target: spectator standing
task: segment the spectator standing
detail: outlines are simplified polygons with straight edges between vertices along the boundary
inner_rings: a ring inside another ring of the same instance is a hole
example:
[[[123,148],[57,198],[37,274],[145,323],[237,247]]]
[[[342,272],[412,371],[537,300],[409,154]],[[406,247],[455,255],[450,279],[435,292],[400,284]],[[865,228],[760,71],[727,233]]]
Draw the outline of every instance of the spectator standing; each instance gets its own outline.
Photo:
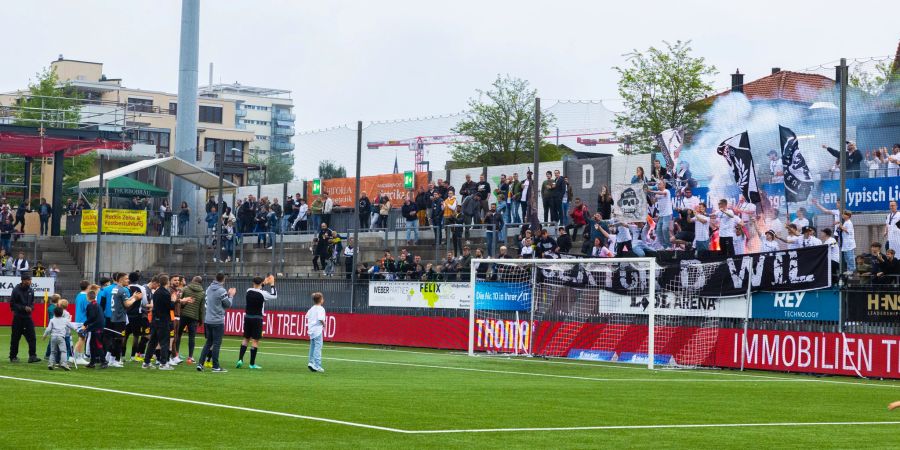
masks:
[[[20,229],[20,233],[24,233],[25,223],[26,214],[32,211],[27,206],[26,202],[23,198],[23,200],[18,206],[16,210],[14,228],[16,224],[17,225],[21,224]]]
[[[553,200],[553,194],[554,182],[552,178],[553,174],[550,170],[545,173],[546,178],[541,185],[541,194],[543,210],[543,221],[547,222],[553,219],[547,219],[548,217],[552,218],[554,209]]]
[[[419,227],[428,226],[428,211],[431,205],[431,196],[426,190],[424,186],[420,186],[415,196],[415,202],[417,218]],[[434,192],[440,196],[439,190],[435,188]]]
[[[278,198],[274,198],[271,207],[271,211],[275,216],[275,222],[270,229],[270,231],[280,234],[284,232],[283,222],[284,214],[284,210],[281,205]]]
[[[309,207],[305,200],[300,198],[296,216],[292,225],[292,229],[296,231],[307,231],[308,227],[308,223]]]
[[[671,246],[670,239],[670,232],[673,213],[671,193],[667,188],[666,183],[662,178],[657,183],[657,189],[648,192],[655,195],[657,202],[657,210],[659,217],[656,224],[656,235],[659,243],[663,249],[667,249]]]
[[[368,197],[364,190],[360,195],[359,201],[357,207],[357,211],[360,229],[365,229],[369,228],[370,224],[371,208],[371,202]]]
[[[502,214],[505,222],[509,223],[511,218],[510,209],[510,187],[506,174],[501,174],[499,185],[494,191],[497,203],[497,209],[498,213]]]
[[[12,265],[13,275],[21,277],[29,273],[30,267],[29,261],[25,257],[24,252],[19,252],[17,257],[12,261]],[[29,286],[30,284],[30,276],[29,278]]]
[[[479,181],[476,185],[476,193],[480,201],[479,206],[479,217],[480,219],[484,217],[489,209],[488,199],[491,194],[491,188],[490,184],[486,180],[485,174],[479,176]]]
[[[481,200],[479,192],[469,196],[464,199],[462,205],[462,211],[465,236],[466,240],[470,238],[470,229],[473,224],[481,223],[477,217],[481,208]]]
[[[444,203],[448,200],[443,199],[437,191],[432,196],[429,208],[431,217],[430,218],[434,233],[434,237],[437,245],[441,245],[443,238],[443,232]],[[453,195],[453,189],[451,188],[448,194],[448,199]]]
[[[531,170],[527,170],[526,178],[521,184],[521,193],[517,199],[521,213],[521,218],[523,222],[527,222],[529,213],[528,204],[528,200],[530,193],[530,188],[533,182],[533,173]]]
[[[197,328],[203,325],[203,318],[205,317],[206,301],[206,293],[202,285],[202,277],[196,276],[184,287],[182,295],[183,300],[175,342],[176,344],[175,353],[180,355],[180,345],[183,334],[187,331],[188,337],[188,358],[186,361],[189,365],[195,362],[193,357],[195,349],[195,341]]]
[[[207,236],[212,236],[216,227],[219,218],[217,208],[214,204],[206,215],[205,220],[206,224]]]
[[[40,221],[40,235],[47,235],[49,232],[49,221],[53,211],[52,206],[47,202],[45,198],[40,198],[40,204],[38,210]]]
[[[186,201],[182,201],[178,215],[178,235],[183,236],[187,234],[189,219],[190,221],[190,208]]]
[[[352,276],[353,266],[353,261],[355,250],[355,242],[352,237],[348,239],[347,246],[344,247],[343,252],[344,263],[346,278],[351,280]]]
[[[489,257],[493,257],[494,249],[498,242],[502,242],[505,243],[506,238],[504,217],[497,209],[496,203],[492,203],[485,219],[485,224],[487,227],[486,235],[487,247]]]
[[[863,158],[862,153],[858,151],[854,141],[846,141],[846,168],[847,178],[859,178],[860,174],[860,168]],[[840,163],[840,156],[841,152],[824,144],[821,146],[826,149],[830,154],[836,158],[837,165]]]
[[[515,223],[522,223],[522,218],[520,215],[520,200],[523,188],[522,183],[519,179],[518,173],[513,173],[509,186],[508,209],[510,209],[510,222]]]
[[[475,182],[471,178],[471,174],[465,174],[465,181],[460,187],[459,193],[464,201],[468,197],[475,194],[477,190]]]
[[[632,176],[631,180],[631,184],[641,183],[644,184],[648,182],[648,180],[645,174],[643,167],[639,166],[636,169],[636,173]]]
[[[379,228],[388,228],[388,221],[392,205],[390,198],[386,195],[383,195],[379,210]]]
[[[322,222],[329,224],[332,224],[331,216],[334,208],[334,201],[332,200],[327,192],[323,193],[322,218]]]
[[[603,185],[600,189],[597,200],[597,211],[600,215],[602,220],[610,220],[612,208],[614,203],[613,198],[607,185]]]
[[[897,201],[891,200],[889,203],[889,211],[885,223],[885,229],[883,235],[887,244],[887,248],[896,250],[900,250],[900,212],[898,212],[898,208]]]
[[[405,219],[406,241],[408,245],[411,245],[418,242],[419,222],[417,205],[410,198],[411,194],[408,195],[401,208],[401,213]],[[411,232],[414,232],[414,240],[411,240]]]
[[[0,223],[0,246],[7,254],[11,254],[11,243],[12,235],[14,231],[13,217],[9,216]]]

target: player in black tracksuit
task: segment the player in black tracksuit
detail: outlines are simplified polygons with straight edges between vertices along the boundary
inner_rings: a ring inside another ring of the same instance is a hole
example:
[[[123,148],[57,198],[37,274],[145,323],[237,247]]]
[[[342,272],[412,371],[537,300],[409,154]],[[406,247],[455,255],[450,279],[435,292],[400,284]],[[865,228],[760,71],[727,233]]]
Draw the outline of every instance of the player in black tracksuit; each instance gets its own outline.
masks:
[[[259,341],[262,336],[265,302],[268,300],[275,300],[277,296],[274,276],[270,275],[265,279],[258,277],[253,278],[253,288],[247,290],[245,297],[245,311],[243,331],[243,338],[236,367],[240,369],[243,365],[243,361],[247,348],[248,341],[252,344],[251,352],[250,369],[261,369],[261,367],[255,364]],[[264,286],[268,286],[269,290],[262,289]]]
[[[28,363],[40,362],[36,355],[36,340],[32,315],[32,311],[34,307],[34,292],[31,285],[31,276],[26,273],[21,276],[21,283],[14,288],[11,295],[10,305],[13,315],[9,358],[11,362],[17,362],[18,351],[21,338],[24,337],[27,343],[29,356]]]
[[[108,367],[108,363],[105,357],[105,351],[102,345],[102,332],[105,325],[105,317],[101,308],[96,299],[97,291],[88,291],[87,296],[89,302],[86,308],[86,319],[82,327],[82,332],[85,336],[89,346],[91,358],[87,368],[92,368],[96,367],[96,363],[100,361],[100,368],[104,369]]]
[[[152,296],[152,319],[150,322],[151,331],[144,362],[141,368],[150,368],[149,358],[158,344],[160,348],[158,361],[160,370],[172,370],[175,368],[168,364],[169,352],[169,343],[170,327],[172,320],[173,305],[172,296],[168,289],[169,279],[165,274],[158,277],[159,286]]]
[[[138,283],[140,280],[140,274],[136,272],[132,272],[128,276],[129,283],[128,288],[131,296],[135,296],[140,293],[140,300],[133,303],[126,309],[127,323],[125,330],[123,345],[124,350],[129,336],[133,336],[133,340],[131,350],[131,359],[135,360],[136,355],[141,354],[142,359],[143,350],[141,350],[141,344],[146,345],[149,324],[146,315],[149,295],[147,295]]]

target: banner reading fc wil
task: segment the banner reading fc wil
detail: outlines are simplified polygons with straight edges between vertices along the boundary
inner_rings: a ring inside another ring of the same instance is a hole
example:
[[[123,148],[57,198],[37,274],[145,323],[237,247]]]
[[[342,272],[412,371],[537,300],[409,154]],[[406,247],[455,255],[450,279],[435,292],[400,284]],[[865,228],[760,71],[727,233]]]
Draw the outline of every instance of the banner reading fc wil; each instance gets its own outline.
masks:
[[[147,226],[147,210],[103,209],[103,214],[102,233],[130,234],[146,234]],[[83,210],[81,217],[81,234],[92,234],[97,232],[97,214],[96,210]]]

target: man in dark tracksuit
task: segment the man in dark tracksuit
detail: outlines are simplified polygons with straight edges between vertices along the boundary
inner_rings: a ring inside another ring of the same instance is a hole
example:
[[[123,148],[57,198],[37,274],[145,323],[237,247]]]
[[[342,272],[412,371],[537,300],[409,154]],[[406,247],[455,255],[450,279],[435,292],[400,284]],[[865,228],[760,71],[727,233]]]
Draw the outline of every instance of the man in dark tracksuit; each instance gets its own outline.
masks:
[[[29,357],[28,362],[33,363],[41,361],[36,355],[36,342],[32,312],[34,305],[34,292],[31,286],[31,277],[28,273],[21,275],[21,282],[13,289],[10,302],[10,306],[13,316],[9,357],[11,362],[18,362],[18,352],[20,340],[24,336],[29,348]]]
[[[151,333],[142,368],[150,368],[150,357],[155,350],[158,344],[160,348],[158,361],[160,370],[172,370],[175,368],[168,364],[169,352],[169,339],[171,319],[173,308],[172,294],[168,291],[169,281],[168,275],[160,275],[158,278],[159,288],[152,294],[152,320],[150,321],[151,329]]]

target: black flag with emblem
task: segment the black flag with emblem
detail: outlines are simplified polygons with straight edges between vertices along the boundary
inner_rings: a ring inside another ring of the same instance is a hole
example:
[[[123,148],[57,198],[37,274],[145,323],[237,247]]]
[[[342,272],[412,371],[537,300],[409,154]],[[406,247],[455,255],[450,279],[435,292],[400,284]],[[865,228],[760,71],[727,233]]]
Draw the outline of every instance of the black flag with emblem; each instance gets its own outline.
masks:
[[[727,139],[720,144],[717,149],[717,153],[724,157],[732,170],[734,181],[740,188],[743,196],[745,200],[755,204],[760,203],[761,200],[755,168],[749,142],[748,134],[746,131]]]
[[[813,181],[810,174],[810,170],[802,153],[799,148],[798,140],[796,135],[791,129],[779,125],[779,130],[782,153],[781,157],[783,166],[785,193],[786,201],[791,202],[801,202],[807,199],[812,189]]]

